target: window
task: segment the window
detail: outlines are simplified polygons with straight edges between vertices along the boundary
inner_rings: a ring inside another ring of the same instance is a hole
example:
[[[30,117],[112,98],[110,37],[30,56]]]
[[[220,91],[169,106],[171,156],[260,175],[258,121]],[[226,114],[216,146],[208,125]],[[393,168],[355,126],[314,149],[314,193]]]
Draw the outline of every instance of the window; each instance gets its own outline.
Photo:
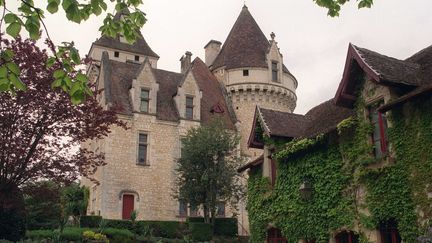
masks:
[[[190,206],[190,215],[191,217],[195,217],[199,216],[198,214],[198,210],[197,206],[191,205]]]
[[[139,61],[140,59],[141,58],[137,55],[135,55],[134,59],[135,61]]]
[[[147,134],[141,134],[143,133],[139,134],[138,154],[138,159],[137,163],[141,165],[148,165],[147,156],[148,138]]]
[[[244,69],[243,72],[243,76],[249,76],[249,70],[248,69]]]
[[[358,235],[351,231],[343,231],[339,233],[338,233],[335,238],[336,238],[336,243],[358,243],[359,241],[359,237]]]
[[[179,216],[182,217],[186,217],[187,215],[187,205],[186,201],[182,200],[180,200],[179,203]]]
[[[272,62],[272,81],[277,82],[278,80],[278,63],[276,62]]]
[[[149,111],[149,90],[141,89],[141,93],[140,97],[141,101],[140,106],[140,111],[143,112],[148,113]]]
[[[267,242],[270,243],[286,243],[287,241],[282,235],[281,230],[274,228],[269,228],[267,232]]]
[[[386,154],[388,145],[387,136],[387,122],[385,114],[381,113],[382,112],[377,111],[377,109],[381,103],[378,103],[374,105],[369,107],[369,118],[371,123],[373,127],[372,142],[373,140],[374,149],[374,153],[376,158],[381,158]]]
[[[218,202],[216,205],[216,216],[221,217],[225,217],[225,203],[223,202]]]
[[[397,223],[393,220],[391,220],[389,221],[380,225],[380,229],[381,243],[401,243],[401,238],[398,231],[397,227]]]
[[[114,52],[114,57],[118,58],[119,56],[119,52],[117,51]]]
[[[193,107],[194,109],[193,102],[193,97],[186,97],[186,118],[189,119],[193,119]]]

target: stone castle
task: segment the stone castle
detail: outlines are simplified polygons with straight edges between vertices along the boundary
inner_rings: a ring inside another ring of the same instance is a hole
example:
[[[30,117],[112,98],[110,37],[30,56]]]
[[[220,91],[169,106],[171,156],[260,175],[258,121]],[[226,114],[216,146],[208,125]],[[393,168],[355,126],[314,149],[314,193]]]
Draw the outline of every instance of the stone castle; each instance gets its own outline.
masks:
[[[159,57],[149,46],[142,35],[132,46],[121,37],[115,38],[101,37],[92,44],[89,55],[94,61],[88,68],[88,76],[103,92],[98,99],[104,107],[117,107],[119,118],[126,122],[130,129],[126,130],[114,127],[109,137],[83,145],[91,149],[105,153],[106,165],[97,169],[95,176],[99,183],[95,184],[85,179],[82,183],[90,188],[90,200],[88,212],[112,219],[129,219],[132,210],[137,210],[139,220],[180,220],[198,213],[173,198],[172,193],[175,177],[174,171],[177,159],[181,156],[181,138],[186,135],[188,129],[207,123],[214,117],[220,117],[228,128],[237,130],[241,136],[241,151],[252,160],[261,155],[260,150],[248,148],[248,140],[254,117],[256,106],[291,113],[296,106],[296,95],[297,81],[284,64],[273,32],[269,41],[259,27],[246,6],[244,6],[224,43],[212,39],[205,47],[205,62],[196,57],[192,62],[192,54],[188,51],[181,58],[181,69],[179,73],[158,69],[157,64]],[[248,227],[244,206],[240,206],[239,224],[244,235]],[[222,203],[218,215],[230,217],[230,209],[225,210]],[[119,19],[126,12],[118,12],[115,18]]]

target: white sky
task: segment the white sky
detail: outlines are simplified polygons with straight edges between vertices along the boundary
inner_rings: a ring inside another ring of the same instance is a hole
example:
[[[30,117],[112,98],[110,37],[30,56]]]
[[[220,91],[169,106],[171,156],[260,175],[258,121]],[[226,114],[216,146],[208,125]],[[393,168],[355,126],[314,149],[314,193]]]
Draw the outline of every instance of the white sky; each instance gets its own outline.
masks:
[[[342,75],[349,41],[359,46],[401,59],[405,59],[414,53],[432,44],[432,0],[377,0],[371,9],[356,9],[356,0],[352,0],[342,9],[340,17],[334,18],[326,16],[326,10],[315,5],[312,0],[246,0],[247,6],[264,33],[268,36],[273,31],[276,35],[276,40],[284,57],[284,63],[299,82],[297,93],[298,99],[296,113],[304,113],[314,106],[333,97]],[[190,51],[204,60],[204,46],[211,38],[224,42],[242,7],[243,0],[145,0],[141,8],[147,15],[148,20],[143,29],[143,34],[150,47],[160,56],[158,68],[179,72],[180,66],[179,59],[185,51]],[[75,42],[82,56],[87,53],[92,42],[100,36],[98,29],[104,17],[93,17],[88,21],[79,25],[67,21],[63,14],[47,15],[46,23],[54,42],[71,41]],[[35,0],[36,5],[45,6],[47,0]],[[9,4],[16,4],[15,1],[5,1]]]

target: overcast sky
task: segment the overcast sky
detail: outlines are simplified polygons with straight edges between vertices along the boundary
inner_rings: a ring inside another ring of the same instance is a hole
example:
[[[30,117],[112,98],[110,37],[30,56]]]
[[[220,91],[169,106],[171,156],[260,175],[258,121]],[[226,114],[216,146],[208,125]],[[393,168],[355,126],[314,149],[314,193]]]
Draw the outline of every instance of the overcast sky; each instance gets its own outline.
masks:
[[[342,8],[340,17],[334,18],[326,16],[326,10],[315,5],[312,0],[247,0],[246,4],[262,30],[268,37],[271,32],[276,33],[276,40],[284,57],[284,63],[299,82],[297,93],[298,99],[295,113],[304,113],[314,106],[333,97],[342,75],[348,46],[350,42],[356,45],[390,56],[403,59],[432,44],[432,0],[376,0],[372,8],[358,10],[354,0]],[[160,57],[158,68],[179,72],[180,66],[179,59],[185,51],[189,51],[204,60],[204,46],[211,38],[224,42],[243,5],[243,0],[145,0],[141,8],[147,15],[148,20],[142,31],[145,38],[151,47]],[[74,40],[82,56],[87,53],[92,42],[101,35],[98,30],[104,17],[93,17],[88,21],[79,25],[67,21],[63,14],[49,15],[47,12],[47,25],[51,36],[56,43]],[[46,0],[35,0],[36,5],[42,3],[46,4]]]

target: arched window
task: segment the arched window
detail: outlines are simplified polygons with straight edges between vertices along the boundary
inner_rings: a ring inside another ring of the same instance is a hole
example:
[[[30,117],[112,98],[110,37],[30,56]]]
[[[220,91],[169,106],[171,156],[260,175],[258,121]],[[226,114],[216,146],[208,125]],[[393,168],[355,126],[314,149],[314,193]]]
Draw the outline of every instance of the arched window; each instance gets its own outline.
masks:
[[[359,238],[358,234],[353,233],[355,232],[349,231],[343,231],[339,233],[338,233],[335,238],[336,239],[336,243],[357,243],[359,242]]]
[[[381,243],[401,243],[401,238],[397,228],[397,223],[395,220],[391,220],[380,224],[380,229],[379,227],[381,239]]]
[[[286,238],[283,237],[280,230],[276,228],[269,228],[267,232],[267,243],[287,243],[287,242]]]

